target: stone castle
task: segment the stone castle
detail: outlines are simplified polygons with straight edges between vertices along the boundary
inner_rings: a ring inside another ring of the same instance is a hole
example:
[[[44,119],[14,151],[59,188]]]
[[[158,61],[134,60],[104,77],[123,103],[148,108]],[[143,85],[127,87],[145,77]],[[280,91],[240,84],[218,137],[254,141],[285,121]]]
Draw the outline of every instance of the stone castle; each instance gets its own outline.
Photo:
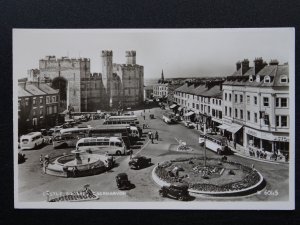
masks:
[[[126,51],[126,64],[119,64],[113,63],[113,51],[102,51],[101,55],[102,59],[102,73],[90,73],[90,59],[84,58],[73,58],[63,57],[58,59],[54,56],[47,56],[43,59],[39,60],[39,69],[32,69],[28,71],[28,82],[44,82],[49,83],[54,88],[60,90],[61,107],[65,109],[71,109],[77,112],[92,112],[98,110],[104,110],[119,109],[137,106],[143,102],[144,74],[144,67],[136,64],[136,51]]]

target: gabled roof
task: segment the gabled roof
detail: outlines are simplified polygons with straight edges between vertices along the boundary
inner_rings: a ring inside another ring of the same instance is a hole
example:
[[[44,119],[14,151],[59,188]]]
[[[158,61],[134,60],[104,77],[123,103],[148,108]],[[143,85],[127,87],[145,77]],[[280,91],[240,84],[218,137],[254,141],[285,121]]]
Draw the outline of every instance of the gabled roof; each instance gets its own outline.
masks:
[[[18,85],[18,97],[28,97],[33,95],[25,90],[24,89],[21,85]]]
[[[47,94],[39,89],[39,88],[32,84],[26,84],[26,91],[30,92],[32,95],[44,95]]]
[[[48,94],[55,94],[59,93],[59,90],[54,89],[48,85],[44,83],[40,83],[38,87],[40,90]]]

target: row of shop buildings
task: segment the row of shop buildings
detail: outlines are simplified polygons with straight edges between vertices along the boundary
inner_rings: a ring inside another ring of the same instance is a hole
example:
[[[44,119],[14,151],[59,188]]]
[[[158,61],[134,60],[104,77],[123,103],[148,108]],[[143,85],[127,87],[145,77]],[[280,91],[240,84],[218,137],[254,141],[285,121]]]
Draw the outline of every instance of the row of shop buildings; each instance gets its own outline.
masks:
[[[214,81],[202,83],[185,84],[176,89],[174,93],[174,104],[169,107],[182,116],[184,120],[189,120],[197,123],[201,126],[205,123],[207,127],[219,132],[225,136],[234,143],[241,146],[244,150],[253,152],[260,151],[266,151],[274,154],[287,156],[289,153],[290,110],[289,85],[289,67],[287,63],[280,65],[277,60],[271,60],[268,65],[262,58],[256,58],[251,68],[248,59],[236,63],[236,71],[224,81]]]

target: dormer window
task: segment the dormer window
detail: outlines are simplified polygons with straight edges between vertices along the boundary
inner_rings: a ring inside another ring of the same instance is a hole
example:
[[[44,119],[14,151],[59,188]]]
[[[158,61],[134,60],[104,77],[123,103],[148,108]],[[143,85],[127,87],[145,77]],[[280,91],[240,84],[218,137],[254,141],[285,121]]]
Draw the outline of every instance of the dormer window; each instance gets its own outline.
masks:
[[[270,83],[271,81],[270,76],[265,76],[264,79],[264,83]]]
[[[288,77],[285,75],[281,75],[280,78],[280,83],[288,83]]]
[[[258,75],[256,75],[256,82],[260,82],[260,76]]]
[[[249,82],[253,82],[253,76],[249,76]]]

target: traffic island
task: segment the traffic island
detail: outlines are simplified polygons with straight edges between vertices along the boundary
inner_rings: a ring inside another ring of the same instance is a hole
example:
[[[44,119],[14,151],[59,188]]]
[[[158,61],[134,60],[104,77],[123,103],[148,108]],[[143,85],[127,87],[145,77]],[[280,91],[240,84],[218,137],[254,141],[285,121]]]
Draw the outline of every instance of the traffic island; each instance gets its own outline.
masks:
[[[207,158],[205,166],[204,157],[194,157],[190,158],[179,158],[172,160],[163,162],[156,166],[153,171],[152,174],[154,181],[161,186],[168,186],[173,183],[177,182],[189,184],[189,192],[198,194],[214,196],[243,196],[252,194],[263,188],[265,184],[264,180],[261,174],[254,168],[249,167],[236,162],[219,159]]]

